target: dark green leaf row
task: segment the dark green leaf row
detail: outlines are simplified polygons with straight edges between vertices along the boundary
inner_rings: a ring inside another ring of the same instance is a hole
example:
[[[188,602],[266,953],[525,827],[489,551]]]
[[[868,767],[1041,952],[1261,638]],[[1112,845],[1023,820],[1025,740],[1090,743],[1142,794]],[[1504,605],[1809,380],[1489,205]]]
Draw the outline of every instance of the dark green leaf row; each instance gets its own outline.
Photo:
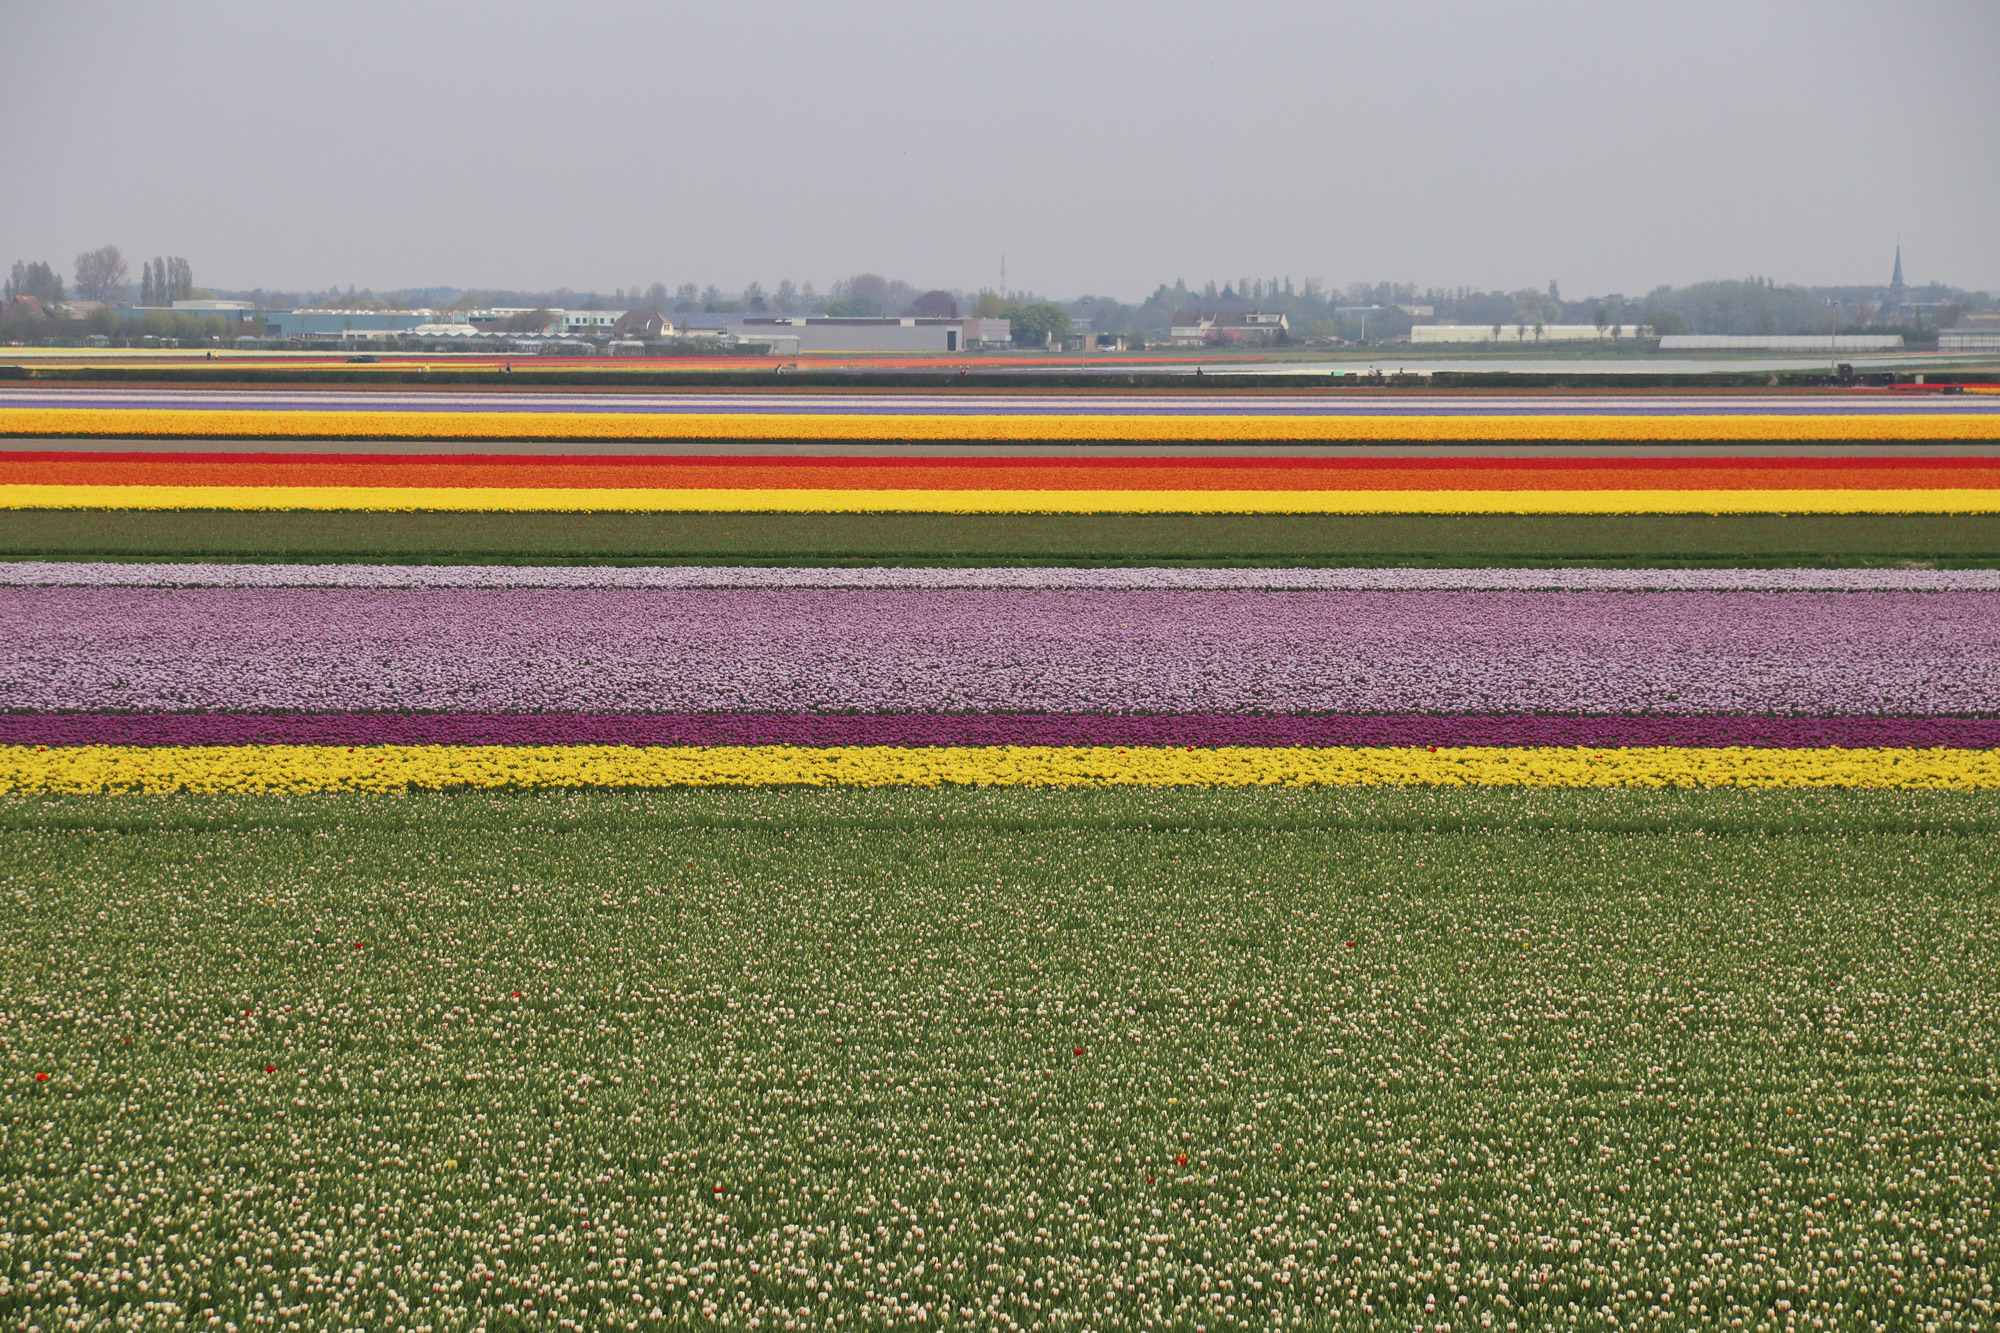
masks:
[[[0,558],[175,558],[493,562],[1027,564],[1596,565],[1855,566],[1906,562],[1988,567],[2000,562],[2000,515],[1182,515],[1158,514],[1037,515],[324,512],[19,510],[0,514]]]

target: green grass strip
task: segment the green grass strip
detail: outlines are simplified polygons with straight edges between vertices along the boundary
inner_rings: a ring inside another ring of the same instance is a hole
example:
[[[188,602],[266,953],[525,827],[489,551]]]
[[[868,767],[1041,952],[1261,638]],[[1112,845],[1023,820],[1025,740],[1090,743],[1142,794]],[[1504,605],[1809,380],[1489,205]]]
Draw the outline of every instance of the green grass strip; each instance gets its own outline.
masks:
[[[947,563],[1193,563],[1414,564],[1568,563],[1865,564],[1910,560],[1952,565],[2000,564],[2000,517],[1988,515],[954,515],[890,514],[548,514],[172,511],[11,511],[0,515],[0,558],[191,558],[308,560],[517,561],[579,560]]]
[[[2000,930],[1990,797],[1844,792],[885,791],[80,799],[0,801],[0,928],[10,1263],[0,1307],[23,1319],[329,1327],[624,1327],[659,1310],[667,1327],[929,1325],[1205,1328],[1475,1326],[1746,1325],[1789,1309],[1833,1327],[1919,1327],[1980,1304],[1995,1259]]]

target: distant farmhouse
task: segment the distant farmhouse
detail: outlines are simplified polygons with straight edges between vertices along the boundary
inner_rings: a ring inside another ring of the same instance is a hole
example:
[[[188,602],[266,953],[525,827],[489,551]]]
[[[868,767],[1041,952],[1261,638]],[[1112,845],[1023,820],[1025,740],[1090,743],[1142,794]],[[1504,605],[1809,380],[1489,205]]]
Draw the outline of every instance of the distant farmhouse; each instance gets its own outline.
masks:
[[[1289,332],[1289,321],[1282,312],[1252,311],[1176,311],[1172,317],[1170,339],[1174,346],[1241,345],[1259,346],[1271,344]]]
[[[658,339],[672,336],[675,328],[670,318],[656,309],[645,308],[624,312],[612,328],[612,336],[623,339]]]

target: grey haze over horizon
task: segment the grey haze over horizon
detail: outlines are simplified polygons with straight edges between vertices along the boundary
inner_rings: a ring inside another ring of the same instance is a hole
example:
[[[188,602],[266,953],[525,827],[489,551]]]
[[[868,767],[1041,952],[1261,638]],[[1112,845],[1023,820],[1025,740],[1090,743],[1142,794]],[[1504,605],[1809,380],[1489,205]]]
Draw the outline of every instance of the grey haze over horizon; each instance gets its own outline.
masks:
[[[653,283],[829,282],[858,270],[964,290],[997,285],[1003,252],[1012,288],[1143,300],[1160,282],[1289,277],[1512,289],[1558,280],[1569,297],[1756,274],[1811,285],[1884,283],[1899,238],[1909,280],[2000,290],[2000,4],[1979,0],[1635,6],[1548,0],[1509,5],[1095,3],[921,4],[898,0],[752,6],[478,4],[0,3],[0,41],[11,57],[0,91],[0,261],[47,259],[68,277],[78,251],[116,243],[134,266],[157,253],[188,256],[199,283],[231,288],[424,287],[609,290]]]

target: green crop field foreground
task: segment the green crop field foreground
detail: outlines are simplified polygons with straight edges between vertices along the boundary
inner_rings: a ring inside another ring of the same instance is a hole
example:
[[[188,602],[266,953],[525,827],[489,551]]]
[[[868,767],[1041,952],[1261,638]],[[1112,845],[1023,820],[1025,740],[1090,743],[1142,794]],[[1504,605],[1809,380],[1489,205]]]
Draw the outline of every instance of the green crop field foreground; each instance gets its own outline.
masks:
[[[711,792],[14,800],[0,807],[0,1035],[5,1205],[0,1314],[10,1328],[748,1328],[1992,1328],[2000,1126],[1993,1034],[2000,1021],[2000,813],[1988,794],[1826,792],[767,790]]]

